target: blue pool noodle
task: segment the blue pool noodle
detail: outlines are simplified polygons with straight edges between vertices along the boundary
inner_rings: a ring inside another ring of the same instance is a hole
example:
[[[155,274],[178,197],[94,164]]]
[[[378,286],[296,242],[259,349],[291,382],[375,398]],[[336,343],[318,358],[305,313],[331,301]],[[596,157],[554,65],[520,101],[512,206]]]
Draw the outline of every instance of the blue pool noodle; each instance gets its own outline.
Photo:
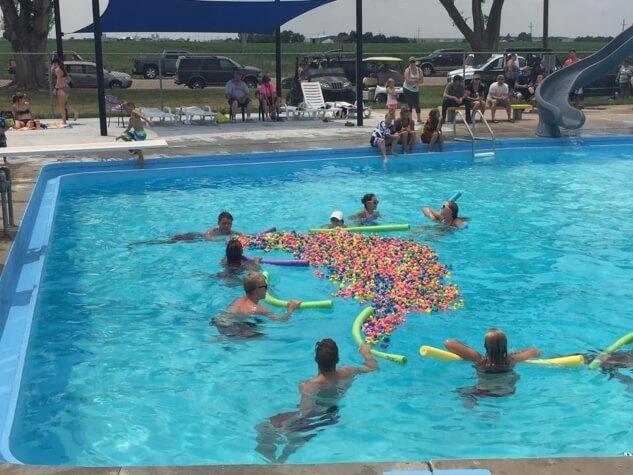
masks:
[[[460,191],[458,191],[452,195],[449,199],[448,201],[456,202],[462,195],[462,192]]]

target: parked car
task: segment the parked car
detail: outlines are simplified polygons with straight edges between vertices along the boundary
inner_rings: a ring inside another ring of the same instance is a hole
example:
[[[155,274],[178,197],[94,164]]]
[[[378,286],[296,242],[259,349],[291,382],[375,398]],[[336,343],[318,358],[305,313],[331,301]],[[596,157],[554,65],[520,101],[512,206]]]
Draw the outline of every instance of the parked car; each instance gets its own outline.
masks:
[[[303,96],[300,84],[301,81],[318,82],[320,83],[323,96],[325,101],[343,101],[355,103],[356,94],[351,82],[346,77],[343,68],[323,68],[321,67],[304,69],[299,76],[298,68],[294,77],[282,80],[282,85],[290,85],[291,90],[287,99],[291,104],[296,105],[303,101]]]
[[[453,70],[447,73],[447,82],[451,82],[455,74],[463,77],[467,87],[470,83],[475,72],[481,77],[482,83],[488,86],[495,81],[497,76],[504,73],[505,59],[505,55],[501,54],[494,54],[482,64],[474,66],[468,66]],[[525,58],[521,56],[518,56],[519,68],[523,68],[526,64]]]
[[[74,88],[88,88],[97,87],[97,71],[96,64],[92,62],[82,61],[66,61],[65,66],[67,71],[71,77]],[[111,71],[104,69],[104,83],[106,88],[129,88],[133,83],[132,77],[126,73]]]
[[[259,68],[248,66],[242,66],[230,58],[224,56],[206,55],[208,56],[191,55],[178,58],[176,66],[175,84],[183,84],[193,89],[199,89],[207,86],[218,85],[224,86],[233,76],[234,70],[237,69],[241,71],[243,81],[250,87],[257,87],[261,79],[262,74]]]
[[[416,58],[417,65],[422,69],[424,76],[431,76],[438,72],[449,71],[463,64],[464,58],[464,49],[438,49],[429,54],[429,55]]]
[[[161,56],[151,57],[144,57],[142,56],[134,59],[133,66],[133,74],[143,75],[144,79],[154,79],[159,76],[159,72],[163,75],[174,75],[176,72],[176,64],[179,57],[192,54],[186,51],[164,51]]]

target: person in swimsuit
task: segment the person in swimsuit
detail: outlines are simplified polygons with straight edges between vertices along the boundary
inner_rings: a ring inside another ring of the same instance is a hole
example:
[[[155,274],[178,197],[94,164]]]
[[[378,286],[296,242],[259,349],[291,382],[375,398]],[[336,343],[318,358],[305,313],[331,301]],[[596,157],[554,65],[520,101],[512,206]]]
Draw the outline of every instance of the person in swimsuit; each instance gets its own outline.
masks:
[[[32,115],[30,110],[30,106],[26,99],[26,95],[22,93],[17,93],[12,98],[12,111],[15,122],[13,126],[17,129],[25,128],[32,129],[40,129],[40,124],[39,120],[35,120]]]
[[[583,354],[585,364],[589,364],[597,357],[601,358],[600,368],[601,372],[608,375],[610,379],[616,379],[627,387],[627,390],[633,392],[633,377],[623,374],[618,370],[623,369],[629,369],[633,368],[633,350],[626,351],[617,351],[609,354],[605,357],[601,357],[595,354]]]
[[[368,225],[372,225],[376,224],[376,220],[382,216],[377,210],[377,208],[379,201],[375,194],[371,193],[367,193],[362,197],[361,202],[364,207],[364,209],[350,217],[354,220],[361,226]]]
[[[344,216],[342,211],[333,211],[330,217],[330,223],[326,225],[322,227],[326,229],[341,228],[345,228],[346,226],[344,222]]]
[[[428,152],[432,152],[434,146],[437,142],[440,152],[442,152],[444,148],[444,144],[439,110],[436,108],[430,110],[427,118],[424,124],[420,138],[422,143],[428,144]]]
[[[273,463],[283,463],[300,447],[316,435],[314,431],[318,428],[335,424],[339,421],[339,416],[337,404],[351,386],[356,375],[372,372],[378,368],[377,361],[372,357],[370,346],[363,344],[359,350],[364,360],[363,366],[345,366],[337,369],[336,365],[339,361],[339,353],[337,345],[334,340],[327,338],[315,344],[315,360],[318,366],[318,374],[313,378],[300,383],[299,390],[301,397],[298,411],[285,412],[271,417],[256,427],[258,433],[256,451]],[[281,453],[277,456],[277,449],[283,446]]]
[[[227,243],[225,254],[225,258],[223,258],[221,263],[224,268],[224,270],[216,274],[218,278],[225,280],[230,284],[234,283],[237,281],[242,282],[240,277],[245,270],[255,271],[259,270],[261,258],[257,257],[251,260],[246,259],[243,254],[243,247],[240,241],[236,238],[232,238]]]
[[[257,330],[257,323],[262,322],[256,316],[261,315],[276,321],[286,322],[302,302],[295,300],[288,301],[286,313],[282,315],[275,313],[260,305],[259,301],[265,298],[268,287],[266,279],[261,273],[251,272],[243,279],[243,286],[246,295],[233,301],[222,313],[212,319],[209,324],[215,326],[221,334],[230,337],[247,339],[260,337],[264,334]]]
[[[500,329],[492,328],[485,333],[484,346],[486,350],[485,356],[457,340],[449,339],[445,340],[444,345],[448,351],[456,354],[465,360],[474,362],[478,378],[478,385],[471,387],[457,389],[466,406],[472,408],[476,403],[477,397],[500,397],[514,394],[516,383],[520,377],[512,370],[517,363],[540,356],[540,351],[532,347],[508,354],[507,345],[507,337]]]
[[[70,105],[69,99],[71,92],[71,79],[64,66],[62,61],[58,58],[53,58],[52,63],[54,70],[55,81],[54,92],[57,98],[60,116],[61,116],[63,125],[67,123],[67,111],[73,112],[74,120],[77,120],[79,115],[78,111]]]
[[[423,207],[422,210],[423,214],[435,221],[441,222],[444,226],[460,228],[464,226],[465,222],[463,218],[458,217],[458,213],[459,209],[457,203],[453,201],[448,201],[444,203],[439,211],[435,211],[428,207]]]
[[[175,235],[167,239],[158,239],[129,243],[126,247],[131,248],[135,246],[147,244],[172,244],[180,242],[196,242],[204,240],[212,240],[216,237],[221,236],[242,235],[243,233],[232,229],[233,217],[228,211],[222,211],[218,216],[218,226],[214,228],[209,228],[205,233],[197,232],[191,232]]]
[[[131,141],[144,141],[147,137],[143,123],[144,122],[151,127],[151,123],[149,119],[136,109],[134,102],[127,102],[122,104],[122,108],[129,114],[130,118],[127,127],[121,135],[116,138],[116,140]],[[142,150],[137,149],[135,150],[130,150],[130,152],[137,156],[139,161],[139,168],[144,168],[144,156]]]
[[[407,151],[412,152],[415,144],[415,123],[411,117],[411,113],[407,107],[403,107],[400,111],[399,117],[394,121],[395,132],[398,133],[398,141],[402,146],[402,153],[406,153]]]

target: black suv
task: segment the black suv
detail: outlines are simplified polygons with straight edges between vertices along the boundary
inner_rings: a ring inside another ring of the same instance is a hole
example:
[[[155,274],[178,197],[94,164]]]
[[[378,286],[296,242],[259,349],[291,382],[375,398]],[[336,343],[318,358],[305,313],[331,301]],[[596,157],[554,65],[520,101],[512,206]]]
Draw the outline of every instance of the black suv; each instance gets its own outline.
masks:
[[[422,70],[424,76],[431,76],[437,72],[454,70],[457,67],[462,66],[464,59],[464,49],[438,49],[426,56],[416,58],[416,62]]]
[[[261,70],[257,68],[248,66],[243,66],[228,57],[220,56],[201,56],[192,55],[179,58],[176,64],[175,84],[186,84],[189,88],[196,89],[203,88],[207,86],[216,85],[224,86],[233,76],[234,70],[237,69],[241,71],[243,81],[250,87],[257,87],[261,79]]]

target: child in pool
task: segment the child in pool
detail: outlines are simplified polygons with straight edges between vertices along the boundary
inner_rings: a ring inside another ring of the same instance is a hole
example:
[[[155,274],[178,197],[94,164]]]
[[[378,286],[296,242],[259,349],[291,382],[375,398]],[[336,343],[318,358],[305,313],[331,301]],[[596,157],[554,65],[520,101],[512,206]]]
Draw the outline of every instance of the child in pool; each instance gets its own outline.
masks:
[[[367,225],[371,225],[375,224],[377,219],[382,215],[376,210],[379,203],[378,199],[375,194],[371,193],[367,193],[362,197],[361,202],[365,208],[351,217],[354,220],[361,226]]]
[[[131,102],[125,102],[122,106],[125,111],[130,115],[128,125],[124,132],[115,140],[132,141],[146,141],[147,135],[144,129],[143,122],[144,122],[149,126],[151,126],[151,121],[135,108],[135,104]],[[139,168],[144,168],[144,156],[142,151],[137,149],[130,152],[138,156],[139,162]]]
[[[245,338],[254,338],[264,336],[261,332],[256,329],[257,319],[254,323],[252,319],[258,315],[262,315],[273,320],[285,322],[289,319],[296,308],[300,305],[300,301],[294,300],[288,301],[286,313],[282,315],[275,313],[260,305],[259,301],[265,298],[268,286],[266,279],[261,273],[251,272],[243,280],[244,291],[246,295],[233,301],[228,308],[209,322],[210,325],[215,325],[220,333],[228,337]]]

